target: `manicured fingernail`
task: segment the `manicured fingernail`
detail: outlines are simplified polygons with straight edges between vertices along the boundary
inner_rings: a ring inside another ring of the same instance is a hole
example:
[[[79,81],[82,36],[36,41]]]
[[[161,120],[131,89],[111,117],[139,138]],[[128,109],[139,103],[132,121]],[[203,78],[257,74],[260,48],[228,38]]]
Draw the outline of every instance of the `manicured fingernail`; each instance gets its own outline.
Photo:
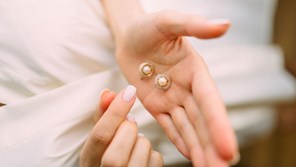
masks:
[[[144,137],[144,134],[142,133],[138,133],[138,136],[143,137]]]
[[[100,100],[106,93],[110,92],[110,90],[106,88],[107,89],[103,89],[100,94]]]
[[[229,161],[229,164],[232,166],[237,165],[239,163],[241,156],[240,158],[240,153],[237,153],[231,161]]]
[[[230,24],[230,20],[225,18],[218,18],[220,19],[215,19],[209,20],[209,22],[214,24],[223,25]]]
[[[123,96],[123,100],[126,102],[130,102],[134,97],[136,93],[136,88],[134,86],[130,85],[125,89]]]
[[[133,115],[129,113],[126,117],[127,120],[132,122],[135,123],[136,123],[136,119],[135,119],[134,115]]]

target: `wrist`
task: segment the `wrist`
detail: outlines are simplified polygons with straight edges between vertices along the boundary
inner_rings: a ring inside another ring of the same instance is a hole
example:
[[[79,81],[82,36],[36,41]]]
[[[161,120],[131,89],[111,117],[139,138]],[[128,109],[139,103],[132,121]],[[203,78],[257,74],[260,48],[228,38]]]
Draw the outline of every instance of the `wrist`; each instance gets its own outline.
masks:
[[[116,42],[121,38],[126,31],[126,30],[133,21],[142,16],[146,14],[140,3],[138,0],[101,0],[103,7],[104,8],[107,22],[110,27],[111,30],[114,38]]]

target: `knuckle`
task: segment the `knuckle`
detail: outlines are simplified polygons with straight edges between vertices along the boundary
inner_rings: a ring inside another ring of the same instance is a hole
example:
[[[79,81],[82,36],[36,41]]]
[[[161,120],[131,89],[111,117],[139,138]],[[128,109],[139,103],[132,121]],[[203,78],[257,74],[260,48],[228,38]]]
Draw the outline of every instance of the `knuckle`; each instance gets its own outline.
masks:
[[[163,125],[163,127],[161,128],[163,128],[165,132],[169,133],[173,131],[174,131],[174,130],[173,126],[169,125]]]
[[[126,129],[124,130],[127,131],[127,134],[137,134],[138,132],[138,128],[136,124],[132,122],[126,120],[121,124],[120,128]]]
[[[183,124],[179,125],[179,129],[181,133],[186,133],[186,132],[190,127],[191,129],[191,124],[188,122],[184,122],[186,123],[181,123]]]
[[[108,145],[109,144],[111,140],[111,136],[110,133],[103,131],[98,132],[94,131],[92,134],[92,137],[91,138],[93,143],[99,146],[106,145]]]
[[[177,137],[173,137],[171,140],[173,144],[177,145],[183,142],[183,139],[179,136],[175,136]]]
[[[110,109],[109,113],[113,116],[111,117],[119,118],[120,119],[125,118],[125,114],[124,113],[126,112],[120,112],[113,110],[115,109]],[[126,109],[122,108],[121,111]]]

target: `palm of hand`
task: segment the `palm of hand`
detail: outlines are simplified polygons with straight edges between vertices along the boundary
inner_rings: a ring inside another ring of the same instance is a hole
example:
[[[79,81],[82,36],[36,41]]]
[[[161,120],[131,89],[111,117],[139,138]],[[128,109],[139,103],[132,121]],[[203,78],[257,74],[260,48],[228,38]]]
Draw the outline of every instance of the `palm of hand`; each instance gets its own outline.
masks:
[[[205,161],[209,157],[217,163],[212,165],[224,164],[223,157],[227,160],[232,157],[236,146],[234,141],[232,132],[228,123],[224,106],[217,90],[209,74],[206,66],[202,59],[182,36],[187,35],[208,38],[222,35],[220,34],[205,35],[206,31],[195,30],[191,32],[191,26],[202,25],[204,20],[196,15],[197,24],[179,21],[183,18],[177,13],[167,12],[162,12],[143,17],[135,21],[127,27],[125,35],[118,40],[116,54],[119,64],[129,82],[135,85],[138,89],[138,96],[144,105],[148,110],[157,120],[163,128],[169,138],[184,155],[192,159],[194,164],[208,164],[210,167],[209,162],[202,162],[201,159]],[[171,78],[171,85],[169,89],[165,91],[159,89],[154,86],[154,78],[156,74],[165,74]],[[153,77],[147,78],[141,80],[138,70],[139,65],[144,62],[149,62],[155,66],[155,71]]]

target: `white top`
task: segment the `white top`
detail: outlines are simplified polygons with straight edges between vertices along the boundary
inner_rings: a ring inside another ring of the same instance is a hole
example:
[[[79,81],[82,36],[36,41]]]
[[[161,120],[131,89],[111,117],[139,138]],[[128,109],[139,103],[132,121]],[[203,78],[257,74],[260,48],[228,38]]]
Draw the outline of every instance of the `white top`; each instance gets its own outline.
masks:
[[[110,32],[106,26],[104,21],[101,7],[96,0],[90,0],[86,1],[78,0],[61,0],[57,1],[41,0],[7,0],[0,2],[0,28],[1,43],[0,58],[0,102],[9,103],[17,100],[22,97],[26,97],[41,93],[65,84],[93,73],[100,72],[115,67],[115,63],[113,54],[114,46],[111,37]],[[15,87],[19,88],[16,91]]]

